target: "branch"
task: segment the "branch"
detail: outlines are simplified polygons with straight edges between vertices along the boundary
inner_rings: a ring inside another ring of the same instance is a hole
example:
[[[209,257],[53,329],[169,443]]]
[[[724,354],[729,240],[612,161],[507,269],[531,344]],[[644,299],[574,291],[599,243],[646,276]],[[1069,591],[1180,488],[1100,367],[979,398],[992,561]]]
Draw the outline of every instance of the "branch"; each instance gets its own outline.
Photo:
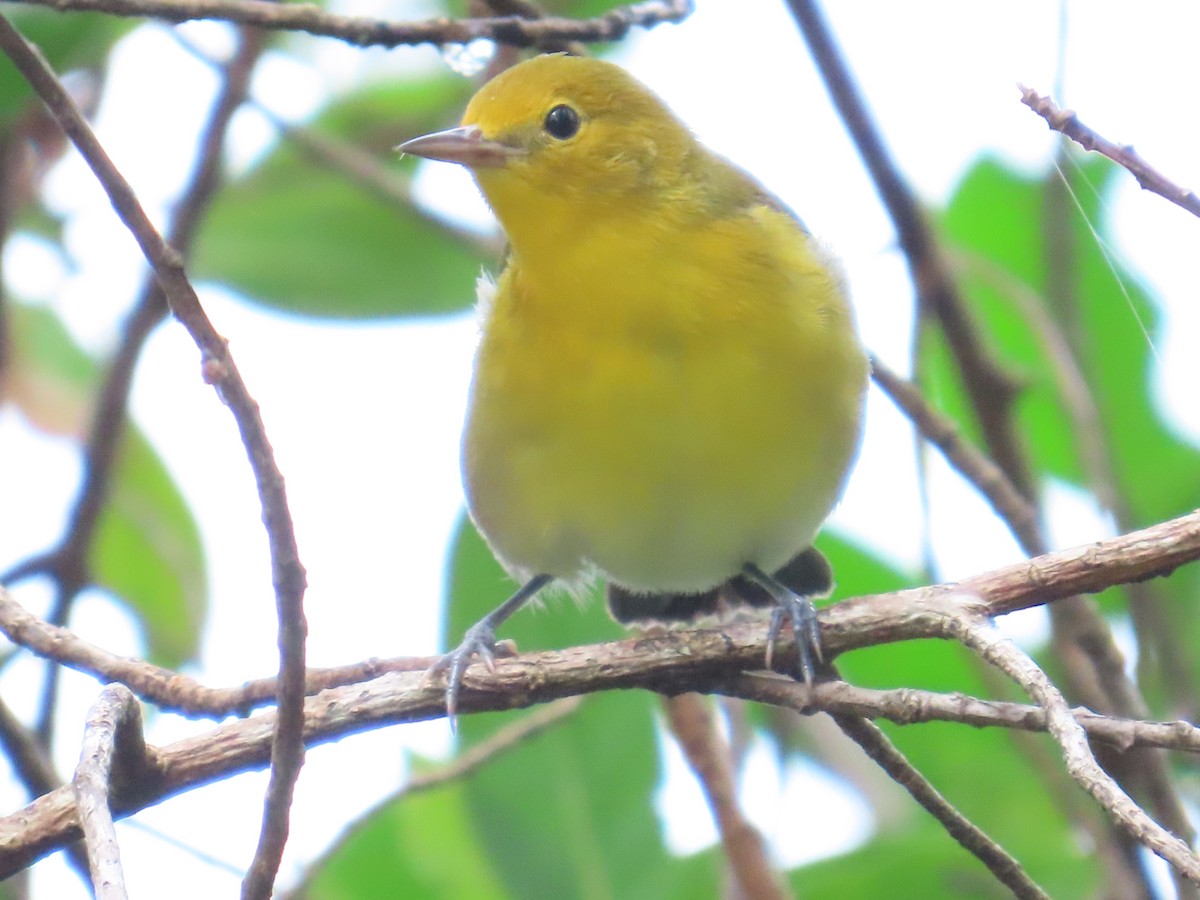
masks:
[[[100,517],[108,500],[122,440],[128,425],[128,402],[134,371],[147,339],[167,315],[167,305],[157,280],[148,277],[124,326],[121,342],[110,363],[93,412],[84,453],[84,476],[58,546],[33,562],[55,578],[59,592],[50,622],[64,625],[79,591],[91,582],[89,559]],[[251,75],[264,44],[260,36],[243,34],[239,49],[228,64],[219,67],[223,85],[204,130],[195,166],[188,183],[181,195],[171,222],[168,242],[186,259],[199,223],[217,189],[221,150],[231,119],[246,96]],[[47,671],[39,719],[38,733],[48,741],[57,691],[57,671]]]
[[[787,0],[832,99],[849,132],[891,218],[910,271],[921,310],[937,318],[961,372],[963,383],[991,454],[1024,496],[1033,497],[1032,481],[1009,414],[1018,388],[991,356],[939,252],[933,233],[916,199],[889,154],[834,40],[813,0]]]
[[[0,586],[0,633],[37,655],[106,682],[124,683],[141,699],[165,711],[180,713],[189,717],[223,719],[232,715],[244,716],[275,701],[277,678],[265,678],[226,688],[210,688],[186,676],[138,659],[116,656],[80,638],[70,630],[53,625],[28,612]],[[769,678],[753,694],[727,688],[733,697],[806,711],[816,707],[826,711],[886,718],[903,725],[945,720],[980,727],[998,726],[1028,731],[1046,731],[1044,713],[1036,706],[979,699],[958,693],[942,694],[911,689],[879,690],[857,687],[838,681],[816,684],[811,695],[790,679]],[[1072,712],[1093,740],[1106,742],[1122,750],[1145,747],[1200,753],[1200,729],[1186,721],[1154,722],[1100,715],[1079,707]],[[327,689],[369,681],[387,673],[425,672],[435,659],[431,657],[402,657],[387,659],[373,659],[345,666],[307,669],[305,691],[310,696]],[[21,753],[10,744],[11,726],[20,729],[11,740],[17,740],[22,731],[18,722],[6,728],[3,709],[0,705],[0,738],[13,757],[25,759],[34,748]],[[29,779],[38,794],[54,789],[58,781],[35,778],[40,766]]]
[[[914,799],[942,825],[950,836],[985,865],[992,874],[1019,898],[1037,898],[1049,900],[1049,896],[1025,872],[1018,862],[986,834],[962,815],[904,756],[891,742],[879,727],[868,719],[860,716],[836,713],[831,715],[841,730],[850,738],[897,783],[907,790]]]
[[[904,725],[941,721],[982,727],[1001,727],[1030,732],[1047,732],[1045,710],[1034,705],[982,699],[959,693],[942,693],[906,688],[884,690],[860,687],[841,681],[819,682],[809,687],[790,679],[770,674],[746,673],[720,685],[720,693],[746,700],[787,708],[805,714],[820,710],[828,713],[883,718]],[[1092,741],[1104,742],[1122,750],[1138,747],[1160,748],[1200,754],[1200,728],[1187,721],[1152,722],[1099,715],[1084,708],[1070,710]]]
[[[1142,719],[1148,715],[1146,704],[1125,673],[1124,664],[1109,627],[1092,604],[1076,596],[1051,607],[1055,643],[1075,700],[1129,719]],[[983,494],[1012,531],[1027,554],[1034,555],[1046,548],[1036,510],[1024,499],[1000,469],[959,436],[955,427],[929,406],[915,387],[899,378],[877,361],[872,359],[874,379],[911,420],[919,433],[941,450],[947,461]],[[1121,778],[1124,784],[1143,784],[1160,819],[1179,835],[1190,838],[1195,832],[1173,787],[1162,755],[1149,752],[1129,756],[1109,754],[1104,760]]]
[[[305,623],[302,604],[306,577],[299,558],[283,480],[273,455],[257,405],[245,386],[226,344],[206,316],[184,270],[181,257],[155,229],[127,181],[116,168],[41,54],[0,14],[0,46],[39,95],[101,183],[123,223],[131,231],[152,268],[172,312],[184,326],[202,352],[202,372],[233,413],[255,477],[268,538],[279,621],[280,673],[277,730],[266,803],[267,824],[262,859],[257,854],[246,884],[255,889],[245,896],[267,896],[282,853],[282,835],[277,822],[279,808],[287,808],[303,760],[302,729]]]
[[[871,371],[873,380],[916,427],[919,434],[939,450],[950,465],[980,491],[996,513],[1009,527],[1027,553],[1032,555],[1043,549],[1037,510],[1017,489],[1000,467],[961,437],[955,424],[932,407],[914,384],[900,377],[878,359],[871,356]]]
[[[330,14],[314,4],[299,3],[278,4],[269,0],[21,0],[26,3],[49,7],[61,11],[101,12],[114,15],[157,18],[176,23],[200,19],[220,20],[267,29],[305,32],[313,35],[337,38],[349,44],[363,47],[432,44],[466,44],[481,38],[516,47],[557,46],[569,41],[598,42],[619,40],[635,27],[648,28],[663,22],[679,22],[692,12],[691,0],[651,0],[618,8],[596,18],[581,20],[553,17],[531,20],[513,15],[478,19],[450,19],[442,17],[419,22],[397,23],[386,20]]]
[[[1200,218],[1200,197],[1194,191],[1180,187],[1142,159],[1132,146],[1113,143],[1082,123],[1073,110],[1059,108],[1049,96],[1041,95],[1033,89],[1023,85],[1017,85],[1022,95],[1022,102],[1044,119],[1050,129],[1061,133],[1089,151],[1097,152],[1119,164],[1133,175],[1142,189],[1155,193]]]
[[[736,885],[735,895],[760,900],[784,900],[788,895],[769,861],[766,846],[760,833],[743,814],[738,802],[732,756],[729,745],[721,736],[712,712],[711,699],[693,692],[686,692],[664,698],[664,706],[671,729],[701,786],[718,828],[726,859]]]
[[[1066,700],[1036,663],[1008,639],[1003,638],[987,620],[979,619],[963,621],[958,640],[1015,681],[1044,709],[1048,730],[1061,747],[1069,774],[1096,799],[1114,821],[1137,841],[1164,859],[1193,883],[1200,884],[1200,859],[1187,844],[1161,827],[1124,792],[1115,781],[1096,761],[1088,744],[1086,733],[1073,716]]]
[[[963,622],[1030,607],[1084,591],[1098,591],[1115,584],[1162,575],[1200,556],[1200,515],[1199,511],[1155,526],[1081,548],[1054,553],[952,584],[856,598],[820,610],[823,642],[830,658],[855,647],[919,638],[962,639]],[[494,673],[478,664],[467,671],[459,701],[462,713],[522,708],[560,698],[601,691],[640,688],[673,695],[684,691],[717,692],[738,672],[761,669],[766,650],[765,629],[761,622],[735,622],[722,627],[637,636],[616,642],[498,659]],[[115,813],[127,814],[190,788],[267,764],[277,716],[268,713],[221,726],[147,755],[154,762],[133,792],[121,797]],[[304,741],[309,747],[374,727],[444,716],[444,687],[424,680],[421,672],[389,673],[369,682],[324,690],[304,703]],[[39,798],[21,811],[0,820],[0,879],[80,835],[73,798],[61,789]],[[791,653],[784,635],[778,655]]]
[[[6,704],[0,698],[0,744],[14,773],[30,797],[36,797],[49,792],[61,786],[63,781],[55,770],[49,755],[30,730],[21,723]],[[90,883],[90,867],[85,848],[76,841],[65,848],[68,862],[85,884]]]
[[[231,715],[247,716],[254,709],[274,704],[278,690],[278,678],[257,679],[236,687],[210,688],[190,677],[140,659],[118,656],[81,638],[74,632],[41,619],[29,612],[0,585],[0,631],[12,641],[39,656],[92,676],[102,683],[118,682],[127,686],[140,698],[163,710],[194,718],[222,719]],[[369,680],[387,672],[424,671],[435,658],[372,659],[339,667],[306,670],[305,693],[312,694],[327,688]]]
[[[122,685],[110,685],[104,689],[88,714],[80,759],[71,787],[75,797],[82,832],[85,840],[96,900],[123,900],[127,897],[112,812],[113,786],[118,779],[135,780],[145,760],[145,745],[142,737],[140,708],[135,697]]]
[[[1110,539],[1048,554],[958,582],[844,600],[819,610],[823,641],[832,656],[854,648],[915,638],[946,637],[945,620],[964,615],[996,616],[1039,605],[1079,593],[1098,592],[1112,586],[1168,574],[1180,566],[1200,558],[1200,511]],[[30,614],[0,586],[0,630],[17,645],[103,680],[121,681],[149,702],[188,714],[221,717],[266,703],[274,695],[275,681],[265,678],[236,688],[210,689],[183,675],[143,662],[114,655]],[[644,653],[708,655],[724,663],[753,668],[761,664],[765,651],[761,626],[753,623],[638,638]],[[423,672],[433,660],[422,658],[371,660],[349,666],[308,671],[307,691],[366,680],[387,672]],[[469,670],[464,695],[471,695],[473,686],[487,682],[477,665]],[[518,660],[498,662],[498,673]],[[739,636],[733,644],[724,643],[730,635]],[[601,646],[612,648],[628,645],[624,642]]]

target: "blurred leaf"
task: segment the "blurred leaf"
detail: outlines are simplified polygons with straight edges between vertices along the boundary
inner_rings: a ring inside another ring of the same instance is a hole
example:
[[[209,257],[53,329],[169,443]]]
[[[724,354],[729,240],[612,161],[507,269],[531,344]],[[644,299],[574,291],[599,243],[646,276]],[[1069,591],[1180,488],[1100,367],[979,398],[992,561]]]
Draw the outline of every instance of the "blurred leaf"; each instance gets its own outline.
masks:
[[[206,570],[197,524],[161,460],[137,427],[126,427],[113,474],[108,502],[99,519],[90,557],[91,573],[97,586],[110,591],[130,608],[145,632],[149,659],[172,668],[195,656],[207,607]],[[81,441],[86,433],[100,373],[94,362],[74,342],[56,316],[47,309],[11,303],[7,308],[12,330],[12,354],[5,394],[39,430]]]
[[[851,853],[825,860],[793,871],[789,880],[798,897],[819,898],[921,897],[925,900],[972,898],[1007,898],[1013,896],[983,866],[930,819],[926,818],[905,831],[881,836]],[[1060,845],[1033,846],[1018,860],[1050,895],[1057,898],[1095,897],[1098,888],[1094,863],[1075,846],[1063,853]]]
[[[651,694],[630,691],[592,696],[569,720],[488,764],[468,781],[467,796],[484,848],[512,897],[676,897],[715,896],[719,882],[712,858],[704,856],[673,860],[663,846],[653,800],[658,779],[655,722],[658,700]],[[452,644],[466,627],[504,599],[511,587],[480,537],[464,518],[452,551],[450,625]],[[516,636],[522,650],[603,640],[621,635],[622,629],[609,619],[596,590],[582,609],[551,601],[551,608],[537,613],[522,611],[505,625],[502,636]],[[516,713],[465,716],[459,724],[464,741],[473,745]],[[696,885],[707,885],[708,890],[698,895]]]
[[[322,135],[351,142],[359,149],[376,154],[383,160],[391,159],[393,148],[402,141],[426,132],[456,124],[474,89],[473,82],[446,71],[441,70],[418,78],[395,80],[362,86],[352,93],[338,97],[310,126]]]
[[[1055,258],[1072,287],[1070,300],[1050,297],[1050,277],[1044,212],[1049,202],[1070,202],[1049,189],[1058,172],[1036,179],[1019,175],[987,159],[968,172],[945,214],[942,226],[949,241],[966,252],[964,286],[970,303],[1002,361],[1022,378],[1024,388],[1017,407],[1020,432],[1027,436],[1036,469],[1090,489],[1081,461],[1078,429],[1063,400],[1045,342],[1031,322],[1040,317],[1077,348],[1079,365],[1099,409],[1102,432],[1098,437],[1112,459],[1117,486],[1134,519],[1123,526],[1136,528],[1200,506],[1200,451],[1180,439],[1160,415],[1150,384],[1152,353],[1142,326],[1153,338],[1159,317],[1145,292],[1119,260],[1107,258],[1092,229],[1103,228],[1103,198],[1116,167],[1106,161],[1086,157],[1072,169],[1080,211],[1070,210],[1070,253]]]
[[[475,301],[474,283],[487,256],[468,241],[454,237],[413,206],[385,198],[326,163],[315,161],[286,137],[253,171],[230,185],[217,197],[198,237],[192,270],[198,277],[223,282],[267,307],[300,314],[337,318],[370,318],[443,314],[464,309]],[[400,188],[411,168],[390,167],[395,155],[390,148],[408,136],[444,126],[458,115],[465,100],[464,81],[436,77],[413,83],[370,88],[337,101],[310,128],[323,139],[347,140],[355,147],[367,147],[379,169]]]
[[[857,545],[833,531],[827,529],[820,534],[815,543],[832,565],[835,580],[833,600],[872,594],[886,593],[920,585],[921,581],[915,573],[905,573],[870,551]]]
[[[94,580],[129,605],[145,629],[150,660],[173,669],[194,658],[199,649],[200,636],[207,613],[208,589],[204,554],[197,525],[165,466],[139,430],[130,428],[124,440],[109,501],[99,520],[90,558]]]
[[[389,897],[452,898],[492,898],[506,895],[476,839],[465,800],[466,786],[462,781],[393,801],[357,830],[306,881],[304,895],[318,900],[372,900]]]

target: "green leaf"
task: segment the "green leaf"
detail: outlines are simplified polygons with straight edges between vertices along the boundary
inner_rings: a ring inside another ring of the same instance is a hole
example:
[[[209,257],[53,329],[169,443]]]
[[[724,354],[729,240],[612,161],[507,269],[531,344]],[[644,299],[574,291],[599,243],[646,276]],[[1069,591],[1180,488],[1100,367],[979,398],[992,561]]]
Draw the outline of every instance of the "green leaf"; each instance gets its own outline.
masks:
[[[159,456],[136,428],[129,428],[124,440],[109,501],[99,520],[90,558],[95,584],[110,591],[132,608],[145,630],[149,659],[172,669],[195,658],[207,610],[208,592],[205,558],[196,522]]]
[[[1179,438],[1160,414],[1150,387],[1152,352],[1145,333],[1156,334],[1158,314],[1148,295],[1118,260],[1107,258],[1092,228],[1103,230],[1102,199],[1118,168],[1108,162],[1086,159],[1071,168],[1079,210],[1069,209],[1069,233],[1050,243],[1046,235],[1045,211],[1051,203],[1070,203],[1054,186],[1056,171],[1041,179],[1022,176],[993,161],[981,161],[965,178],[944,216],[943,229],[948,239],[965,253],[965,296],[1003,363],[1020,377],[1024,385],[1017,409],[1019,430],[1026,436],[1036,470],[1092,488],[1082,461],[1083,448],[1039,328],[1030,325],[1039,318],[1051,324],[1075,350],[1079,368],[1097,405],[1101,426],[1098,439],[1111,461],[1118,492],[1133,518],[1120,524],[1128,529],[1167,518],[1200,506],[1200,451]],[[1049,246],[1071,290],[1069,300],[1052,295]]]
[[[137,426],[127,426],[120,444],[107,503],[99,519],[89,558],[93,582],[125,603],[144,629],[149,659],[172,668],[194,657],[198,647],[200,631],[207,611],[206,565],[196,522],[162,462]],[[6,400],[14,403],[34,426],[47,433],[82,441],[90,421],[94,392],[101,376],[97,366],[74,342],[57,317],[47,309],[14,303],[7,306],[12,330],[12,356],[6,384]]]
[[[352,181],[347,174],[306,154],[298,144],[285,138],[254,170],[225,189],[215,201],[199,234],[191,270],[199,278],[220,281],[267,307],[298,314],[346,319],[436,315],[463,310],[475,301],[474,283],[487,256],[469,239],[456,237],[417,208]],[[408,136],[446,125],[452,109],[456,115],[463,101],[461,80],[434,78],[417,83],[371,88],[337,101],[310,128],[323,139],[347,140],[362,148],[382,167],[395,157],[390,148]],[[396,189],[402,188],[411,165],[393,168]]]
[[[852,852],[792,871],[789,881],[797,896],[812,899],[827,898],[920,897],[924,900],[970,898],[1007,898],[1013,896],[975,859],[950,838],[931,820],[925,820],[902,832],[883,835]],[[1078,898],[1095,896],[1098,885],[1094,863],[1074,845],[1063,851],[1061,845],[1034,846],[1019,861],[1052,897]]]
[[[833,531],[827,530],[820,534],[815,543],[829,561],[834,573],[835,582],[832,600],[896,591],[920,585],[921,581],[916,573],[905,573],[865,548],[860,547]]]
[[[467,897],[486,898],[504,896],[504,891],[474,833],[465,797],[466,785],[459,780],[430,791],[398,799],[385,806],[351,834],[347,840],[306,879],[304,895],[323,900],[364,900],[389,897],[449,898]]]

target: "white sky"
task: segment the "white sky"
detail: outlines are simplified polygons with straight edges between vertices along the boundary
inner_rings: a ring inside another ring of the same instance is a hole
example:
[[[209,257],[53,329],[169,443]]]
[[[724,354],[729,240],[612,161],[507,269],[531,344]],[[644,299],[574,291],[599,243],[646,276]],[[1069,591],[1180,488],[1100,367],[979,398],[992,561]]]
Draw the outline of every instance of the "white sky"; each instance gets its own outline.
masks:
[[[288,487],[303,559],[308,569],[309,659],[314,666],[435,650],[446,541],[461,507],[456,451],[475,332],[469,317],[420,324],[320,325],[272,317],[212,289],[201,297],[259,402]],[[705,141],[759,175],[838,253],[848,270],[866,344],[899,369],[906,362],[911,296],[893,234],[789,19],[778,2],[699,0],[697,14],[680,27],[664,26],[626,42],[616,57],[663,95]],[[899,165],[928,204],[941,205],[982,147],[1031,172],[1046,167],[1055,137],[1019,102],[1016,81],[1052,91],[1059,62],[1057,6],[1044,3],[862,2],[829,3],[828,15]],[[274,672],[275,611],[256,497],[231,418],[199,376],[198,353],[181,328],[165,327],[149,341],[133,393],[133,412],[169,465],[202,524],[214,600],[198,674],[210,685],[231,684]],[[1145,157],[1183,185],[1200,185],[1200,121],[1192,114],[1200,8],[1181,2],[1148,4],[1134,17],[1124,3],[1091,1],[1070,3],[1064,101],[1108,138],[1134,142]],[[214,79],[156,26],[129,36],[116,61],[98,124],[101,139],[159,220],[185,175]],[[47,186],[52,204],[70,215],[67,263],[28,241],[11,241],[3,269],[20,295],[53,305],[86,346],[107,351],[142,275],[141,262],[82,164],[74,157],[61,165]],[[1200,221],[1140,190],[1129,179],[1107,211],[1124,254],[1165,300],[1168,327],[1157,339],[1162,398],[1182,430],[1200,440],[1200,420],[1193,399],[1200,359],[1185,343],[1200,330],[1193,253]],[[284,881],[332,838],[339,824],[378,797],[403,771],[402,745],[435,755],[450,747],[444,722],[366,734],[311,752],[298,791]],[[833,525],[910,564],[918,560],[921,516],[908,432],[887,401],[871,397],[866,448]],[[0,509],[0,567],[51,545],[78,482],[78,464],[68,445],[34,435],[9,410],[0,414]],[[265,776],[251,774],[190,793],[137,818],[238,867],[248,864],[257,834]],[[256,96],[282,114],[303,118],[331,91],[346,89],[381,70],[441,64],[432,49],[362,52],[325,40],[316,44],[312,69],[271,56],[256,79]],[[978,499],[935,462],[931,529],[946,578],[1014,561],[1018,550]],[[186,870],[190,897],[230,896],[239,879],[126,826],[121,832],[126,876],[133,896],[154,896]],[[674,764],[661,798],[674,847],[695,848],[712,835],[678,823],[704,820],[695,788]],[[137,631],[101,597],[86,598],[71,625],[115,652],[138,654]],[[1061,489],[1050,523],[1057,546],[1093,539],[1108,532],[1088,501]],[[74,766],[83,711],[97,693],[94,681],[72,676],[65,683],[58,764],[65,774]],[[424,195],[482,207],[464,172],[445,165],[428,170]],[[814,773],[779,772],[756,767],[754,799],[794,790],[836,790]],[[0,684],[19,714],[33,710],[36,666],[10,666]],[[84,897],[75,877],[53,862],[35,872],[36,897]],[[233,158],[245,161],[256,153],[270,132],[253,112],[243,112],[235,124]],[[845,822],[821,821],[832,849],[862,837],[864,816],[847,800]],[[149,741],[162,744],[210,726],[161,715],[150,722]],[[789,863],[805,857],[798,835],[779,832],[767,810],[757,815]],[[412,8],[344,3],[341,11],[412,18]],[[228,46],[222,28],[201,25],[188,33],[211,47]],[[46,597],[33,586],[18,597],[40,612]],[[0,795],[10,810],[24,801],[11,786]],[[1036,634],[1040,614],[1033,613],[1017,631]]]

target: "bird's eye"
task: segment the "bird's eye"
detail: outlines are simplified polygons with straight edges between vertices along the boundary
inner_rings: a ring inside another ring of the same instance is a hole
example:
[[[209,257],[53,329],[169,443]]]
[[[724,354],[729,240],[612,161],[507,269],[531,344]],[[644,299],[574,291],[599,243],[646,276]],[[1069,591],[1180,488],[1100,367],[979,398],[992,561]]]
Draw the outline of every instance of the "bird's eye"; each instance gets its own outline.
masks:
[[[580,125],[580,119],[578,114],[572,107],[565,105],[559,105],[551,109],[544,120],[544,130],[556,139],[563,140],[571,138],[578,132]]]

